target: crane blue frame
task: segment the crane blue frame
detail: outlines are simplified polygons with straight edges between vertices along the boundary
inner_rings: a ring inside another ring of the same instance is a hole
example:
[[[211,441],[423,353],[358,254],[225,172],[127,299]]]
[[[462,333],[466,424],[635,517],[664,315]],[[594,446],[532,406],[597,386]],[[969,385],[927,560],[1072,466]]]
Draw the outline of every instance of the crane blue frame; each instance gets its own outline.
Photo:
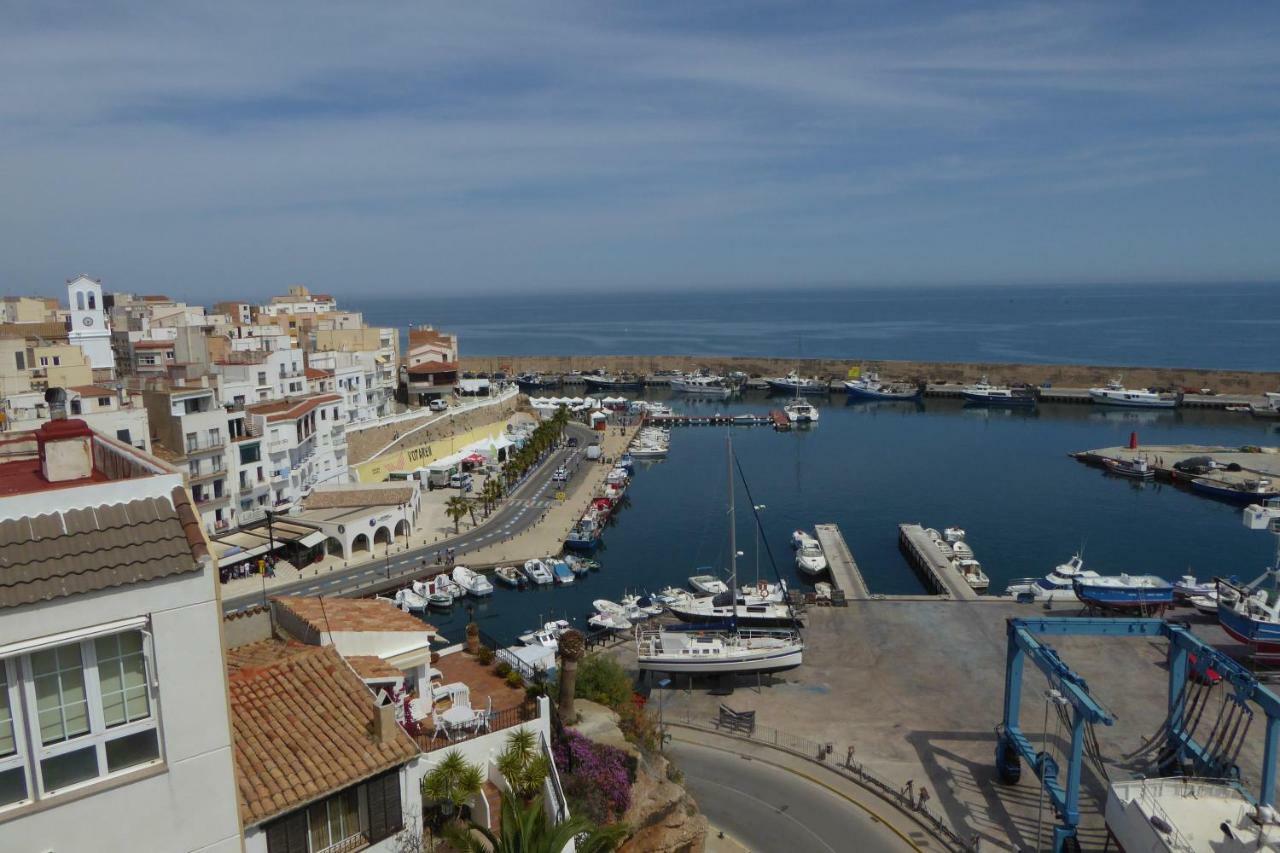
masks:
[[[1041,642],[1037,636],[1077,636],[1162,637],[1168,641],[1168,722],[1165,730],[1167,750],[1178,760],[1213,761],[1211,751],[1193,738],[1186,728],[1185,690],[1192,666],[1188,656],[1195,655],[1194,669],[1202,674],[1212,668],[1228,683],[1240,705],[1252,701],[1266,713],[1266,724],[1261,785],[1256,801],[1262,805],[1274,805],[1277,770],[1277,750],[1280,746],[1280,698],[1235,660],[1195,637],[1185,625],[1158,619],[1045,617],[1009,619],[1003,718],[996,747],[997,772],[1002,782],[1014,784],[1020,776],[1021,761],[1033,768],[1061,823],[1054,827],[1053,851],[1078,850],[1079,790],[1086,724],[1113,725],[1114,717],[1093,698],[1083,677],[1071,670],[1053,648]],[[1019,719],[1024,663],[1028,658],[1043,672],[1052,688],[1058,690],[1072,708],[1070,745],[1065,784],[1060,781],[1061,769],[1051,755],[1039,754],[1022,729]]]

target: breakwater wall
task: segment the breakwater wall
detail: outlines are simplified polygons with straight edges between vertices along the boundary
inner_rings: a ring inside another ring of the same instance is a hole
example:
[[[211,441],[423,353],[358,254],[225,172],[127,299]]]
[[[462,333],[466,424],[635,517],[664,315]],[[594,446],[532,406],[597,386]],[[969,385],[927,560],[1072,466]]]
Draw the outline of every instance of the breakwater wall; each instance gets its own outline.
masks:
[[[1099,386],[1120,375],[1127,386],[1186,389],[1210,389],[1219,394],[1259,394],[1280,389],[1280,372],[1211,370],[1114,365],[1090,365],[897,361],[846,359],[795,359],[685,355],[681,356],[462,356],[462,371],[522,373],[533,372],[564,374],[576,370],[585,372],[600,369],[610,373],[623,372],[649,375],[661,370],[690,370],[702,367],[721,374],[737,370],[752,376],[778,376],[798,367],[803,375],[834,379],[846,377],[850,368],[861,367],[878,370],[882,378],[936,383],[970,383],[984,374],[995,384],[1053,385],[1083,388]]]

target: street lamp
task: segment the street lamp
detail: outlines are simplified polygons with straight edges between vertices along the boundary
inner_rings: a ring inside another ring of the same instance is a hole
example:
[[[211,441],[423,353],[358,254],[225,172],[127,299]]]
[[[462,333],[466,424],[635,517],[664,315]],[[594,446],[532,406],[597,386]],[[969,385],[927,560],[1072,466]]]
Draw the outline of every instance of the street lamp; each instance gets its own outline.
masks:
[[[273,528],[274,511],[267,508],[264,512],[268,521],[269,541],[269,550],[263,564],[263,568],[261,574],[263,605],[267,606],[267,597],[265,581],[269,564],[274,557],[275,545],[274,541]]]

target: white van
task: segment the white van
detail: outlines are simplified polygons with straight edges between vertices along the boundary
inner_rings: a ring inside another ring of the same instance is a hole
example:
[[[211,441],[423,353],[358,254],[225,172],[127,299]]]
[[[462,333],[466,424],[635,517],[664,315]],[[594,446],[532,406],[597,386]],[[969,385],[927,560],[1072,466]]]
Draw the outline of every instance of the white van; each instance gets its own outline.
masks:
[[[429,401],[428,406],[429,410],[434,411],[446,411],[449,407],[448,401],[444,399],[437,399]]]

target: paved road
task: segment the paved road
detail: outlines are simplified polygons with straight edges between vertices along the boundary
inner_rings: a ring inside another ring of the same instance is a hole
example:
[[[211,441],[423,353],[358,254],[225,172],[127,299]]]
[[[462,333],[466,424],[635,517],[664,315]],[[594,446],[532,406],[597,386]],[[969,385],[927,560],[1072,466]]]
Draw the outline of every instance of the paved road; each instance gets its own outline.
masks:
[[[429,567],[433,566],[435,553],[449,547],[455,547],[457,562],[464,563],[465,552],[520,533],[534,525],[545,510],[554,504],[554,489],[550,478],[561,464],[571,469],[570,485],[585,473],[587,464],[581,448],[561,448],[554,452],[538,466],[492,516],[475,528],[417,549],[391,554],[389,565],[391,578],[421,574],[424,557]],[[322,576],[308,577],[270,588],[268,595],[335,595],[388,575],[388,560],[384,559],[335,570]],[[262,592],[246,592],[223,600],[223,610],[230,613],[262,602]],[[582,425],[570,424],[570,434],[576,434],[584,447],[595,434]]]
[[[808,851],[834,853],[856,850],[862,853],[899,853],[916,850],[886,826],[838,794],[780,767],[722,750],[676,740],[667,747],[667,753],[685,774],[685,784],[710,822],[753,851]]]

